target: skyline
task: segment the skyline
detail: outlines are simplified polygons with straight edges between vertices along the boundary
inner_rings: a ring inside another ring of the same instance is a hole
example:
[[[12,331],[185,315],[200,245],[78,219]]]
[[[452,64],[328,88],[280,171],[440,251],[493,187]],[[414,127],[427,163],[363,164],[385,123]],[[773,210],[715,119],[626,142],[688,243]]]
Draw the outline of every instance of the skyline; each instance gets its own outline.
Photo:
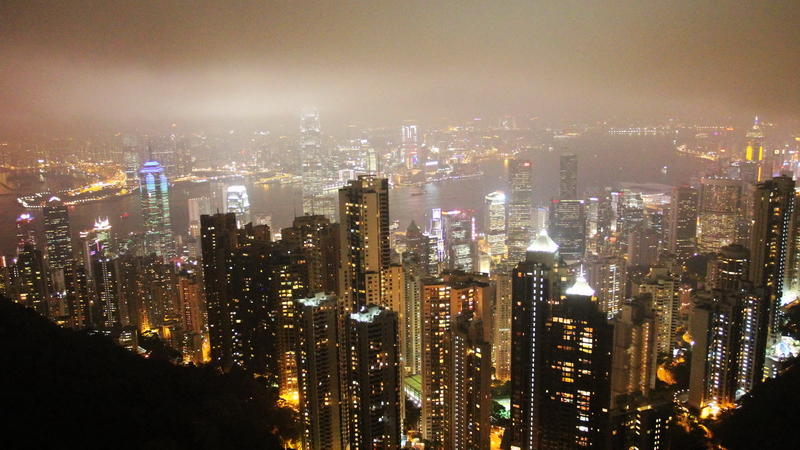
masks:
[[[774,120],[796,120],[800,97],[800,61],[795,56],[800,44],[800,11],[790,0],[759,5],[677,2],[554,3],[509,2],[499,5],[412,2],[326,5],[309,2],[244,2],[237,5],[121,2],[111,5],[94,0],[58,5],[6,5],[1,26],[0,93],[8,100],[0,109],[0,132],[151,125],[260,122],[286,119],[305,107],[316,106],[332,123],[353,120],[528,114],[557,118],[564,116],[766,116]]]

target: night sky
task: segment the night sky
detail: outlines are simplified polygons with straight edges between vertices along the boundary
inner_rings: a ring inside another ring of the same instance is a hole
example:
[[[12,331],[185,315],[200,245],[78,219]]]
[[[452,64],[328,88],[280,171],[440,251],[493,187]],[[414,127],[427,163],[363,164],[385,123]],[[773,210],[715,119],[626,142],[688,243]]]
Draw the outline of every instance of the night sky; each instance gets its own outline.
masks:
[[[562,115],[630,116],[643,117],[764,116],[776,119],[796,118],[800,105],[800,5],[797,1],[584,0],[466,1],[212,1],[80,0],[41,2],[11,0],[0,7],[0,131],[95,123],[114,125],[151,121],[180,122],[227,120],[261,120],[284,115],[295,116],[302,107],[315,106],[328,118],[415,118],[454,115],[528,114],[555,117]]]

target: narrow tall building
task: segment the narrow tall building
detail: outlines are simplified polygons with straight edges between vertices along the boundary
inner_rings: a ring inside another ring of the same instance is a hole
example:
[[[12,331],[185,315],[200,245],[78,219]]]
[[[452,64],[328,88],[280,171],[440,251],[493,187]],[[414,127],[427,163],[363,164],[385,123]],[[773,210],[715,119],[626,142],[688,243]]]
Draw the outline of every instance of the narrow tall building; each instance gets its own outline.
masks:
[[[739,238],[742,233],[741,229],[745,218],[743,201],[745,201],[743,192],[745,188],[743,182],[739,180],[711,178],[702,178],[701,183],[701,199],[699,219],[700,228],[698,232],[699,239],[697,248],[702,252],[716,252],[724,246],[739,242]]]
[[[675,187],[672,191],[671,201],[669,207],[669,223],[667,235],[667,247],[668,251],[676,256],[681,261],[688,259],[696,253],[697,249],[697,227],[698,205],[699,194],[696,189],[689,187]]]
[[[68,209],[58,197],[52,197],[43,210],[44,218],[48,264],[53,269],[61,269],[65,268],[68,262],[73,258],[73,254],[70,231]]]
[[[359,311],[349,314],[348,329],[349,365],[348,370],[349,402],[350,450],[386,450],[400,448],[401,426],[401,375],[399,353],[400,349],[398,319],[398,313],[376,305],[362,307]]]
[[[511,328],[512,339],[511,350],[511,424],[504,439],[509,441],[511,446],[526,450],[536,449],[539,441],[536,432],[541,421],[546,420],[536,402],[543,394],[542,387],[536,374],[537,369],[544,363],[542,357],[542,335],[545,331],[550,302],[557,300],[561,293],[561,283],[559,273],[559,247],[543,232],[527,251],[526,259],[518,264],[512,273],[512,310],[513,318]]]
[[[525,259],[525,252],[531,241],[531,234],[532,220],[531,213],[532,191],[532,163],[528,160],[511,160],[509,168],[508,208],[507,233],[507,241],[509,261],[514,264]]]
[[[795,203],[795,183],[790,177],[778,177],[758,184],[754,193],[753,224],[750,247],[751,254],[750,277],[755,287],[763,288],[769,297],[769,323],[770,345],[777,343],[779,339],[778,329],[780,318],[780,307],[785,288],[784,281],[787,269],[787,253],[792,252],[791,236],[796,225],[791,221],[796,217],[794,213]]]
[[[340,267],[340,301],[344,302],[345,311],[356,312],[363,306],[371,304],[381,305],[382,279],[383,271],[390,265],[389,214],[388,180],[367,175],[363,175],[339,191],[341,260]]]

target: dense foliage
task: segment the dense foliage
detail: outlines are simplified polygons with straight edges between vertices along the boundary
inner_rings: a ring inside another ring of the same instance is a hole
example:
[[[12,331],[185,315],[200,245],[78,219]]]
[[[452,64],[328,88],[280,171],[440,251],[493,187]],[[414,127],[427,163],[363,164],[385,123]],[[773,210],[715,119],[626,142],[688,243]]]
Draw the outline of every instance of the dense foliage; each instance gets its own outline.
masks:
[[[260,384],[259,379],[241,371],[222,374],[211,368],[182,367],[163,360],[145,358],[122,348],[100,333],[89,333],[60,328],[34,312],[4,298],[0,298],[0,409],[5,431],[0,441],[7,448],[56,448],[63,447],[135,449],[142,448],[193,449],[283,449],[280,436],[296,438],[296,415],[291,409],[279,407],[275,389]]]

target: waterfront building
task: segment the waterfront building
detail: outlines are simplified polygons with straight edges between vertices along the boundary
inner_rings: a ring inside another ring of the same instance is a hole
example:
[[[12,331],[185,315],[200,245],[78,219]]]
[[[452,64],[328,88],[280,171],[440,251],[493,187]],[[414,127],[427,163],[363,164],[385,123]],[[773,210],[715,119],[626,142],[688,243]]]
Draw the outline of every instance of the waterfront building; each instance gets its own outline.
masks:
[[[169,185],[164,167],[155,161],[145,162],[139,173],[140,185],[140,195],[143,214],[143,222],[147,235],[147,249],[166,259],[174,255],[174,245],[171,226],[169,200]]]

